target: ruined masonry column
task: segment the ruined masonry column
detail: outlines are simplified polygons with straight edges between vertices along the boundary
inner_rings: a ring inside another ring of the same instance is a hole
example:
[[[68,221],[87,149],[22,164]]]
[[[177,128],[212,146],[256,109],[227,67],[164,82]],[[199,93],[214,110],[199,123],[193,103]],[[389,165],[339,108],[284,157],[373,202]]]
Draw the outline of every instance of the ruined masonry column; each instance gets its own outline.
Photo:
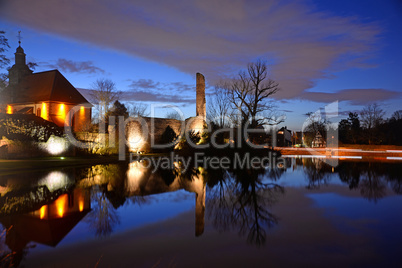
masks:
[[[205,89],[205,80],[204,76],[200,73],[197,73],[196,76],[196,116],[202,116],[205,121],[206,119],[206,108]]]

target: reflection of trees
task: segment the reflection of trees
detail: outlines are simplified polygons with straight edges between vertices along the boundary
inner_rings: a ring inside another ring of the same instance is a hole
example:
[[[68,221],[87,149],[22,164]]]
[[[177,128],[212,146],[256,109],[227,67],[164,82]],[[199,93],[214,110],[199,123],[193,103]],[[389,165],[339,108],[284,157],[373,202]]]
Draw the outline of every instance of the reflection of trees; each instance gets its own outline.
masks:
[[[382,178],[378,176],[373,172],[369,170],[361,177],[364,178],[360,181],[359,186],[360,191],[361,195],[371,201],[377,202],[379,198],[380,199],[383,198],[386,194],[386,186]]]
[[[308,180],[308,185],[305,187],[308,189],[318,189],[323,185],[327,185],[330,178],[329,174],[331,171],[331,167],[327,164],[319,159],[314,159],[308,158],[310,159],[303,159],[303,164],[305,175],[307,176]]]
[[[0,266],[3,267],[19,267],[21,262],[23,261],[31,248],[35,247],[35,245],[26,245],[25,247],[21,248],[14,248],[11,246],[10,250],[9,248],[10,246],[7,247],[7,243],[6,238],[8,232],[13,231],[13,226],[9,227],[10,228],[5,228],[0,224],[1,229],[0,236]]]
[[[402,194],[402,179],[398,179],[400,180],[393,180],[389,183],[391,183],[391,186],[395,193],[400,194]]]
[[[95,229],[95,235],[99,237],[104,237],[110,235],[113,231],[114,226],[120,223],[119,215],[118,215],[116,210],[113,206],[111,202],[108,200],[104,191],[100,191],[97,189],[95,187],[91,193],[91,197],[92,203],[91,202],[92,211],[87,215],[86,220],[89,224],[91,229]]]
[[[349,189],[359,189],[362,196],[377,203],[377,200],[386,196],[387,180],[396,194],[401,194],[402,181],[402,177],[400,173],[400,169],[398,165],[394,163],[374,162],[341,162],[337,169],[340,180],[349,184]]]
[[[249,170],[237,170],[232,174],[228,172],[224,173],[222,179],[218,180],[215,186],[210,190],[207,205],[208,217],[212,218],[213,224],[219,231],[223,231],[237,229],[240,235],[247,235],[248,242],[260,245],[265,244],[266,234],[266,229],[275,225],[278,221],[277,217],[268,210],[268,207],[275,203],[279,195],[284,193],[284,188],[274,183],[264,183],[261,179],[263,171]]]
[[[264,175],[267,179],[268,178],[273,181],[278,181],[286,171],[286,168],[284,167],[282,168],[269,168]],[[290,165],[286,166],[287,167],[291,166]]]
[[[384,172],[382,174],[389,182],[391,186],[391,187],[396,194],[402,194],[402,176],[400,166],[400,164],[389,164],[391,165],[387,165],[383,168],[385,168]]]

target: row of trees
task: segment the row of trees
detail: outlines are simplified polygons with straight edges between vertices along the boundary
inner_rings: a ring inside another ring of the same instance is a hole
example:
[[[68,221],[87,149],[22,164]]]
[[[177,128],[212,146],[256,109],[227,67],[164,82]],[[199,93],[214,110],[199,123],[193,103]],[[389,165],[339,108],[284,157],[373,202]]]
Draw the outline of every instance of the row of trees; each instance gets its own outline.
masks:
[[[384,119],[385,112],[380,107],[378,104],[374,103],[367,106],[360,111],[360,113],[349,113],[349,117],[340,121],[339,126],[339,141],[346,144],[383,144],[402,145],[402,141],[400,138],[400,134],[402,130],[402,110],[395,111],[391,117],[387,119]]]
[[[402,130],[402,110],[395,111],[391,117],[387,119],[384,118],[385,114],[384,110],[376,103],[365,106],[360,112],[350,112],[347,118],[340,121],[339,124],[335,124],[322,117],[320,113],[307,113],[308,117],[306,126],[303,130],[304,141],[298,139],[296,143],[303,143],[308,146],[312,146],[313,139],[317,139],[317,134],[320,133],[322,137],[322,141],[328,141],[327,137],[328,135],[335,136],[337,131],[340,144],[355,144],[384,145],[402,145],[402,142],[399,137],[399,134]]]

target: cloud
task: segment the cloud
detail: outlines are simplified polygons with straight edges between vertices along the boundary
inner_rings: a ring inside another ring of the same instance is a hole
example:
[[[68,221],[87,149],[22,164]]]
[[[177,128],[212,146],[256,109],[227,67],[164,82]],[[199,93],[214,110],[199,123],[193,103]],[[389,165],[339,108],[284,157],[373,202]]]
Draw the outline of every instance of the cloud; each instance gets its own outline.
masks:
[[[365,105],[369,103],[388,100],[389,99],[401,97],[401,93],[399,92],[383,89],[344,89],[334,93],[322,92],[305,92],[301,94],[299,98],[301,99],[324,103],[330,103],[334,101],[349,101],[353,105]]]
[[[159,87],[160,83],[158,82],[154,82],[153,80],[149,79],[139,79],[134,81],[132,80],[128,80],[132,82],[131,83],[130,87],[133,88],[149,89],[153,89]]]
[[[129,90],[121,93],[120,99],[125,101],[134,102],[141,102],[164,103],[180,104],[185,105],[195,104],[195,90],[194,86],[187,85],[181,82],[163,83],[157,82],[151,79],[139,79],[137,80],[130,80]],[[80,93],[89,100],[91,99],[91,95],[92,89],[87,89],[79,88]],[[172,95],[172,92],[177,93]]]
[[[189,1],[185,0],[169,1],[137,1],[115,0],[112,6],[108,1],[85,0],[37,0],[35,1],[7,1],[0,11],[0,16],[11,21],[61,36],[117,50],[170,66],[189,74],[200,72],[204,74],[210,82],[218,81],[219,77],[235,73],[249,62],[259,57],[264,57],[270,60],[272,77],[279,82],[283,90],[277,93],[277,98],[288,99],[300,96],[305,90],[312,87],[317,79],[328,77],[331,72],[356,67],[362,68],[371,67],[367,62],[367,55],[374,56],[380,30],[374,23],[362,23],[355,18],[340,16],[319,11],[310,1],[301,2],[266,0],[201,0]]]
[[[189,98],[174,94],[163,94],[139,90],[137,91],[129,91],[123,92],[122,96],[122,100],[128,101],[143,102],[171,103],[190,104],[194,104],[195,102],[195,98]]]
[[[56,64],[48,64],[47,67],[57,69],[65,72],[74,73],[87,73],[91,74],[96,73],[104,73],[106,72],[102,69],[98,67],[94,66],[92,61],[76,61],[68,60],[63,58],[59,58],[56,62]]]
[[[176,103],[191,104],[195,103],[195,87],[181,82],[164,83],[156,82],[151,79],[140,79],[136,80],[129,80],[132,82],[129,86],[130,90],[123,92],[123,98],[130,101],[138,101],[157,102]],[[172,94],[172,92],[178,93],[180,94]]]

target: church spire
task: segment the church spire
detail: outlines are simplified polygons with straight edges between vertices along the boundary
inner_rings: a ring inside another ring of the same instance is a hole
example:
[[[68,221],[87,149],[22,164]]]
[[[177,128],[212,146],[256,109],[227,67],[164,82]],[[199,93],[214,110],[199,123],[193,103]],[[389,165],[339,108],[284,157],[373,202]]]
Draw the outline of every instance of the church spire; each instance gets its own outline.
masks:
[[[15,57],[15,64],[9,70],[9,86],[13,86],[17,84],[26,76],[32,74],[33,71],[29,69],[29,68],[26,64],[26,54],[25,54],[23,49],[21,46],[21,31],[19,31],[18,34],[18,41],[19,45],[16,50],[16,53],[14,53]]]
[[[19,48],[21,45],[21,31],[18,31],[18,38]]]

